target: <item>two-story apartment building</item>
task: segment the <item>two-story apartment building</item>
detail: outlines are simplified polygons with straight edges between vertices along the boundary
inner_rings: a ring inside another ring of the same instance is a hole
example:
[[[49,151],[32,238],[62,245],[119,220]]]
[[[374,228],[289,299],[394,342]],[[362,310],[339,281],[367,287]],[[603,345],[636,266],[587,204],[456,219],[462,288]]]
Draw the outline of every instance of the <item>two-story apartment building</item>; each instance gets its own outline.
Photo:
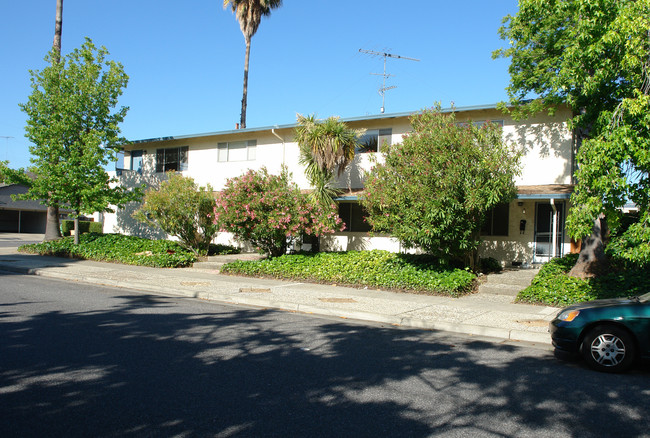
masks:
[[[508,265],[538,263],[570,251],[571,244],[564,230],[564,226],[572,184],[574,164],[574,139],[566,123],[571,114],[567,109],[559,110],[555,116],[541,115],[525,121],[515,121],[497,109],[495,105],[454,108],[458,120],[480,122],[488,120],[502,125],[504,140],[523,151],[522,172],[517,180],[518,196],[512,203],[494,208],[483,226],[481,255],[494,257]],[[122,184],[152,183],[163,178],[166,171],[175,171],[191,177],[200,185],[210,184],[216,192],[222,189],[227,179],[241,175],[249,169],[257,169],[266,166],[271,173],[278,173],[285,164],[293,174],[293,180],[303,189],[310,189],[299,161],[299,148],[294,139],[295,124],[139,140],[125,147],[124,170],[119,173]],[[350,128],[365,130],[356,158],[335,184],[345,192],[338,199],[340,215],[347,225],[345,231],[321,237],[321,250],[384,249],[401,252],[400,243],[389,235],[370,234],[358,200],[363,196],[364,172],[370,170],[369,156],[377,153],[386,142],[394,144],[401,142],[402,135],[410,131],[409,112],[343,119]],[[157,233],[135,222],[130,216],[135,206],[104,216],[106,232],[122,232],[151,237]],[[223,232],[218,238],[219,242],[229,242],[231,237]]]

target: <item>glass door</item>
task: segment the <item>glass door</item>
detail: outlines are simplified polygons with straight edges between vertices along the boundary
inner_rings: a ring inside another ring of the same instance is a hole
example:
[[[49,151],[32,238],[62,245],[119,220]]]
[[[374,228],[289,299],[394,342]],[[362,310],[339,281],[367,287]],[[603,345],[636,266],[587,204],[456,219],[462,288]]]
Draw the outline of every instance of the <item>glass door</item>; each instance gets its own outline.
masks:
[[[551,258],[563,255],[562,248],[564,237],[564,202],[559,202],[554,205],[540,202],[536,203],[535,226],[534,249],[534,263],[541,263],[549,261]],[[553,244],[555,241],[555,249]]]

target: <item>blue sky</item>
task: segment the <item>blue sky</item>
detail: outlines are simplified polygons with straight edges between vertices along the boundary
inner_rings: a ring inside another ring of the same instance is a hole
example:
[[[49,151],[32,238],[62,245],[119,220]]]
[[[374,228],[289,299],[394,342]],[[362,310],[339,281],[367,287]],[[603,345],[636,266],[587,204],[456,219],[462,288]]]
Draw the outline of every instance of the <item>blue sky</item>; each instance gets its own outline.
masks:
[[[401,2],[378,0],[329,1],[321,0],[284,0],[284,5],[264,19],[252,41],[247,120],[248,128],[295,123],[297,113],[349,117],[379,114],[381,77],[370,74],[383,71],[383,58],[359,53],[359,48],[421,59],[417,62],[388,58],[386,86],[398,87],[386,92],[386,113],[413,111],[441,102],[443,107],[491,104],[507,99],[504,89],[508,85],[507,60],[491,60],[492,51],[505,45],[496,34],[504,16],[517,13],[517,0],[474,0]],[[86,36],[109,50],[110,58],[122,63],[131,80],[119,103],[130,108],[121,132],[131,140],[165,136],[231,130],[239,120],[245,43],[234,14],[222,8],[222,0],[65,0],[63,15],[63,54],[81,45]],[[17,108],[30,94],[28,69],[43,69],[45,55],[52,45],[56,0],[33,0],[1,3],[0,55],[0,160],[9,160],[12,167],[29,166],[28,140],[24,137],[25,115]]]

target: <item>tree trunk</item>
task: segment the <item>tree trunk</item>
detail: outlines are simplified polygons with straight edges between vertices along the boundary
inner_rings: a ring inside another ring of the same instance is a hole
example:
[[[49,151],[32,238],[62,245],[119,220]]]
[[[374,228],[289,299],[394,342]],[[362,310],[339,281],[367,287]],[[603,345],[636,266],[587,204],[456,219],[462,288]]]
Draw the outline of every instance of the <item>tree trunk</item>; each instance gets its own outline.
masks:
[[[578,259],[575,266],[569,271],[569,276],[580,278],[588,278],[595,277],[607,271],[609,262],[604,251],[605,243],[608,232],[607,222],[604,214],[601,213],[595,221],[591,235],[582,240],[581,248]]]
[[[77,245],[79,244],[79,237],[80,233],[79,226],[79,212],[75,212],[74,223],[74,228],[75,232],[74,239],[74,244]]]
[[[61,238],[59,218],[59,210],[58,206],[54,205],[55,206],[48,206],[47,210],[47,214],[46,229],[44,237],[44,241],[56,240]]]
[[[246,128],[246,121],[247,99],[248,78],[249,66],[250,51],[251,39],[246,37],[245,69],[244,67],[243,93],[241,111],[240,122],[240,126],[242,129]]]
[[[58,205],[49,205],[47,211],[47,220],[44,241],[56,240],[61,238],[59,218],[59,209]],[[62,23],[62,16],[63,0],[57,0],[56,8],[55,29],[53,44],[54,55],[53,62],[60,63],[61,47]]]
[[[53,61],[56,63],[60,62],[61,45],[62,27],[62,16],[63,0],[57,0],[56,8],[55,29],[53,44],[53,48],[55,51],[55,58]]]

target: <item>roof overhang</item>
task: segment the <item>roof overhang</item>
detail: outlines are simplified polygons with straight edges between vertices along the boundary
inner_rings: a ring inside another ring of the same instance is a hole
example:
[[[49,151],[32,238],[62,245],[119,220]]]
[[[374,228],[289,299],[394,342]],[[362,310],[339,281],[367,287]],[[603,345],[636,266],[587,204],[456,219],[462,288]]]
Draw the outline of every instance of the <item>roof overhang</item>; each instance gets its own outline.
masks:
[[[569,199],[574,189],[574,185],[570,184],[552,184],[550,185],[527,185],[517,186],[517,194],[515,199],[521,200],[554,199]],[[347,189],[340,193],[335,199],[335,201],[344,202],[350,202],[357,201],[363,198],[364,193],[364,189],[359,188],[357,189]]]

